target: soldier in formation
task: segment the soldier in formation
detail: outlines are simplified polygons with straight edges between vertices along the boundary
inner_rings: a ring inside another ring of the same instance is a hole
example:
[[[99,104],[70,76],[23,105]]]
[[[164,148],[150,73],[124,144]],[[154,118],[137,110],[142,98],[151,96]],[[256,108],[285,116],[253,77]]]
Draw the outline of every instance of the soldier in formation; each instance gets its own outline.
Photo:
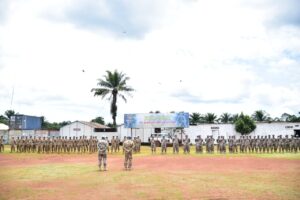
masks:
[[[104,136],[102,136],[101,141],[100,139],[97,145],[98,151],[98,163],[99,169],[101,172],[101,168],[103,164],[103,170],[106,171],[107,169],[107,149],[108,143]]]
[[[132,155],[134,148],[135,148],[134,143],[131,139],[131,137],[127,137],[126,141],[124,141],[123,147],[125,154],[124,169],[127,170],[131,170],[132,166]]]
[[[0,153],[3,152],[4,152],[4,145],[3,136],[1,136],[0,139]]]
[[[173,154],[176,154],[174,153],[178,154],[179,152],[179,140],[176,134],[175,137],[173,139]]]
[[[167,139],[166,141],[165,137],[164,135],[161,141],[161,154],[166,154],[167,152]]]
[[[69,137],[51,137],[53,138],[47,137],[33,137],[21,136],[23,137],[18,137],[15,141],[12,137],[11,144],[12,146],[12,141],[14,141],[14,146],[12,147],[16,147],[16,150],[16,152],[21,153],[35,153],[33,152],[42,153],[59,153],[57,154],[64,153],[76,153],[74,152],[80,153],[84,153],[88,152],[91,153],[95,153],[97,150],[97,142],[98,142],[96,137],[92,136],[91,135],[89,139],[88,140],[86,136],[80,136],[79,139],[74,137],[73,138]],[[13,149],[12,150],[13,153],[15,150]]]
[[[156,145],[153,135],[150,140],[150,145],[152,154],[156,153]]]
[[[201,135],[198,135],[196,139],[195,138],[195,143],[196,153],[203,153],[203,138],[202,140]]]
[[[185,135],[185,140],[184,138],[183,144],[184,154],[189,154],[190,152],[190,138],[189,140],[188,135]]]

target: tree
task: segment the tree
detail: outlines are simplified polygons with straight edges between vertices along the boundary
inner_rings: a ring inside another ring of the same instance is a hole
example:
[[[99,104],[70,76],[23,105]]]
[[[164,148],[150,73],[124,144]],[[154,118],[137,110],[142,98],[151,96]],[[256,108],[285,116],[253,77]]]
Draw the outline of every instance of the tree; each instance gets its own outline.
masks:
[[[105,122],[103,117],[99,116],[100,117],[96,117],[96,118],[91,120],[91,122],[95,122],[100,124],[105,125]]]
[[[227,113],[223,113],[220,117],[219,120],[223,123],[228,123],[232,121],[232,117],[231,114]]]
[[[252,115],[252,117],[255,121],[259,122],[270,121],[270,119],[271,119],[269,115],[266,111],[260,110],[255,111]]]
[[[216,115],[213,113],[207,113],[204,117],[205,122],[208,123],[215,123],[216,119],[217,119],[217,115]]]
[[[0,115],[0,123],[2,123],[8,125],[9,120],[8,120],[6,116],[2,115]]]
[[[114,72],[108,71],[106,71],[106,74],[103,79],[98,79],[98,83],[97,85],[101,87],[97,88],[93,88],[90,92],[94,92],[94,96],[98,96],[102,97],[102,99],[109,95],[108,100],[111,100],[110,112],[112,116],[114,128],[115,126],[116,128],[117,105],[117,98],[120,97],[126,102],[127,102],[127,100],[124,94],[131,96],[130,92],[134,91],[135,90],[126,84],[126,83],[130,78],[126,76],[126,74],[119,72],[116,69]]]
[[[232,117],[231,121],[234,123],[238,120],[239,116],[238,112],[237,114],[233,114]]]
[[[4,114],[5,114],[5,115],[8,119],[9,121],[10,119],[10,117],[16,114],[14,110],[6,110]]]
[[[245,114],[241,113],[238,118],[234,124],[235,124],[235,130],[243,135],[249,134],[250,133],[256,129],[255,121],[249,116],[247,115],[243,115]]]
[[[191,125],[196,125],[200,123],[201,123],[201,118],[202,120],[201,114],[196,112],[197,113],[194,113],[190,114],[189,120]]]

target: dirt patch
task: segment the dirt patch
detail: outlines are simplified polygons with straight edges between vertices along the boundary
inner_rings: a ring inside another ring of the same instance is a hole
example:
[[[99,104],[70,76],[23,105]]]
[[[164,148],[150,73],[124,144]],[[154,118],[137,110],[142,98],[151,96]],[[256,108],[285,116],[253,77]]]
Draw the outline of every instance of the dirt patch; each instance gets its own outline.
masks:
[[[0,183],[0,199],[110,199],[108,200],[121,199],[213,199],[217,200],[226,199],[300,199],[300,194],[297,189],[300,187],[300,160],[295,160],[272,158],[259,158],[252,156],[226,156],[222,157],[212,156],[177,155],[136,156],[133,157],[133,171],[129,172],[123,171],[123,165],[124,157],[120,155],[108,155],[108,165],[109,171],[105,172],[101,172],[97,171],[97,154],[86,154],[82,155],[78,154],[62,155],[53,154],[45,155],[25,154],[21,155],[11,154],[0,154],[0,170],[10,169],[43,165],[50,164],[68,164],[72,165],[81,164],[88,167],[89,171],[80,177],[73,176],[65,178],[60,178],[49,180],[10,180],[6,183]],[[249,182],[249,186],[239,186]],[[236,182],[236,187],[231,181]],[[281,193],[275,193],[277,189]],[[272,183],[275,189],[272,190]],[[285,198],[285,195],[292,195]],[[240,180],[238,176],[242,176]]]

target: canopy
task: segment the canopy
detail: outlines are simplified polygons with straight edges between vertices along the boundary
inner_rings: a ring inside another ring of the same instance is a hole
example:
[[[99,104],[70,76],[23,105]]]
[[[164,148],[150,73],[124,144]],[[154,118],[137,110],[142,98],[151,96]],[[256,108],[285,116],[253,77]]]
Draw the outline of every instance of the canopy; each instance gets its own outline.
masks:
[[[7,125],[0,123],[0,130],[8,130],[9,128]]]

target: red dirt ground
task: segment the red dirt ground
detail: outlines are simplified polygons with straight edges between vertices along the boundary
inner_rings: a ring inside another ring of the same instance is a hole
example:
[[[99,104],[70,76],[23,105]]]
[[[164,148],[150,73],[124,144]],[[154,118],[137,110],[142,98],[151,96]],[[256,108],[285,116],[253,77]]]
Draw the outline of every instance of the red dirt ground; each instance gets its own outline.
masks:
[[[188,156],[184,157],[168,156],[147,156],[145,157],[134,157],[133,163],[135,169],[155,169],[164,171],[165,170],[196,170],[219,171],[223,172],[225,171],[240,170],[244,171],[265,170],[281,171],[287,169],[300,167],[300,160],[295,160],[271,158],[243,157],[202,157]],[[44,155],[40,157],[15,157],[5,154],[7,155],[0,155],[0,166],[18,166],[18,167],[44,164],[63,163],[77,164],[80,163],[95,163],[97,166],[97,158],[96,154],[74,155],[75,154],[67,155],[58,155],[56,154]],[[108,162],[111,170],[123,169],[123,156],[108,155]]]
[[[299,177],[300,165],[300,160],[269,158],[260,158],[248,156],[234,157],[230,157],[182,156],[162,156],[134,156],[134,170],[149,170],[157,172],[159,174],[170,173],[179,171],[183,172],[188,171],[199,171],[211,173],[228,173],[238,171],[245,173],[262,172],[284,173],[286,171],[299,171],[294,175]],[[53,188],[59,192],[55,195],[56,199],[70,199],[70,193],[74,193],[73,199],[102,199],[98,198],[105,193],[105,199],[132,199],[132,195],[129,191],[127,196],[124,198],[126,191],[140,190],[145,190],[142,186],[136,185],[129,186],[125,185],[121,185],[117,186],[118,192],[112,192],[110,187],[96,188],[92,192],[90,189],[82,188],[78,184],[71,181],[57,180],[50,182],[27,182],[27,186],[39,190],[46,190]],[[97,158],[96,154],[76,155],[78,154],[64,155],[51,154],[49,155],[25,156],[5,154],[0,155],[0,167],[15,167],[32,166],[44,164],[63,163],[73,164],[84,163],[97,165]],[[246,191],[240,194],[241,191],[226,191],[221,188],[216,188],[208,192],[201,198],[197,198],[197,194],[188,191],[190,190],[183,185],[180,189],[183,195],[183,199],[213,199],[217,200],[226,199],[257,199],[252,196],[250,192]],[[113,172],[122,170],[124,156],[108,155],[109,171]],[[19,185],[11,182],[4,188],[3,192],[10,193],[10,188],[14,188]],[[41,195],[36,199],[53,199],[53,196]],[[272,194],[266,193],[262,199],[273,199]],[[60,185],[66,188],[67,193],[57,189]],[[147,188],[147,193],[153,192],[154,197],[156,191],[151,188]],[[295,178],[295,185],[300,187],[299,178]],[[156,199],[148,196],[145,199]],[[167,199],[163,197],[158,199]],[[234,198],[227,198],[229,197],[236,197]],[[289,173],[287,176],[291,176]]]

